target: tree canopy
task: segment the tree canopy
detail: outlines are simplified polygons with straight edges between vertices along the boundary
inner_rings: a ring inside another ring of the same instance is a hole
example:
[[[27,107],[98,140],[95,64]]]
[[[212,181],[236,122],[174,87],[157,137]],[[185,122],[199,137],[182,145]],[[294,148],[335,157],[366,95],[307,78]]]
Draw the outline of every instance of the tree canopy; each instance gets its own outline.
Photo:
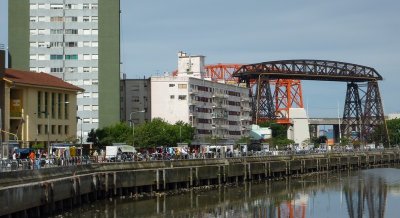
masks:
[[[139,125],[135,125],[134,130],[125,123],[120,123],[110,126],[95,130],[93,130],[89,133],[87,141],[93,143],[95,147],[99,148],[116,143],[122,143],[133,144],[133,139],[135,147],[144,147],[167,146],[176,146],[176,144],[180,142],[185,143],[190,143],[194,135],[194,128],[187,124],[181,121],[178,122],[173,125],[168,123],[160,118],[156,118],[151,121]]]

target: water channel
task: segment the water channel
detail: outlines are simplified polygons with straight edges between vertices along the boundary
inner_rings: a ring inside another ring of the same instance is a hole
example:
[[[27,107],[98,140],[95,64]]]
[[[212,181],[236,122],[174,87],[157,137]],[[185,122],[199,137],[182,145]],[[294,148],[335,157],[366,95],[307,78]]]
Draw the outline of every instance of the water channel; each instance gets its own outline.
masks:
[[[274,181],[262,181],[242,184],[238,186],[223,186],[205,190],[189,190],[171,195],[158,194],[151,198],[140,198],[130,197],[102,200],[65,212],[54,217],[92,217],[101,218],[130,217],[193,217],[198,218],[221,217],[269,217],[273,218],[288,217],[314,218],[363,217],[385,217],[390,218],[400,217],[400,168],[377,168],[357,171],[344,171],[337,173],[328,173],[318,174],[301,178],[291,178]]]

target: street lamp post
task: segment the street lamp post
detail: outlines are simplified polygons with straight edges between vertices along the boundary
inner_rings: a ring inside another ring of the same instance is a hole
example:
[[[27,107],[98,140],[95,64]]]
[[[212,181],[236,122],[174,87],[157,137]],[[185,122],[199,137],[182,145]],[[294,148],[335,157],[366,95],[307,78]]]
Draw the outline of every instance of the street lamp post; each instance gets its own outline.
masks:
[[[132,127],[132,137],[133,135],[132,142],[133,140],[132,144],[134,148],[134,123],[132,118],[132,114],[139,113],[144,113],[145,111],[146,110],[141,110],[139,111],[135,111],[131,112],[129,116],[129,120],[131,121]]]
[[[81,147],[80,155],[81,163],[82,163],[83,147],[83,142],[82,144],[83,137],[82,132],[83,134],[83,129],[82,127],[83,121],[81,117],[77,116],[76,118],[80,120],[81,121],[80,136],[80,149]]]

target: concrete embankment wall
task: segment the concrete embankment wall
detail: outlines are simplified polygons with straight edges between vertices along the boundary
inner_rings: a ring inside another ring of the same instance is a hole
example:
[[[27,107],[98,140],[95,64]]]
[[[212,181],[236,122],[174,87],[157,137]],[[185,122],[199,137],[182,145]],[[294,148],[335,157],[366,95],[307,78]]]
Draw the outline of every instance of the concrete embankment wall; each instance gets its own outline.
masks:
[[[16,171],[1,173],[0,182],[0,216],[12,215],[21,216],[38,217],[88,202],[103,198],[112,196],[138,194],[138,193],[170,190],[215,184],[236,183],[251,180],[267,179],[304,174],[314,172],[375,167],[394,164],[398,164],[400,160],[400,153],[396,151],[382,152],[293,156],[274,156],[219,159],[205,159],[143,162],[108,163],[76,166],[48,168],[37,170]]]

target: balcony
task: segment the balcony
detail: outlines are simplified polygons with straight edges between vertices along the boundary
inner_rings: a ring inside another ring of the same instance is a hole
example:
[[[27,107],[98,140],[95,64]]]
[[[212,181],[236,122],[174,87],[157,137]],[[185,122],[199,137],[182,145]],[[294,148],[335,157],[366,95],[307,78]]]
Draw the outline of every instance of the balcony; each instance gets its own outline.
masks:
[[[228,98],[228,95],[219,93],[213,93],[212,97],[215,98],[220,98],[224,99]]]
[[[212,118],[215,119],[227,119],[228,117],[228,115],[227,114],[217,113],[212,113]]]

